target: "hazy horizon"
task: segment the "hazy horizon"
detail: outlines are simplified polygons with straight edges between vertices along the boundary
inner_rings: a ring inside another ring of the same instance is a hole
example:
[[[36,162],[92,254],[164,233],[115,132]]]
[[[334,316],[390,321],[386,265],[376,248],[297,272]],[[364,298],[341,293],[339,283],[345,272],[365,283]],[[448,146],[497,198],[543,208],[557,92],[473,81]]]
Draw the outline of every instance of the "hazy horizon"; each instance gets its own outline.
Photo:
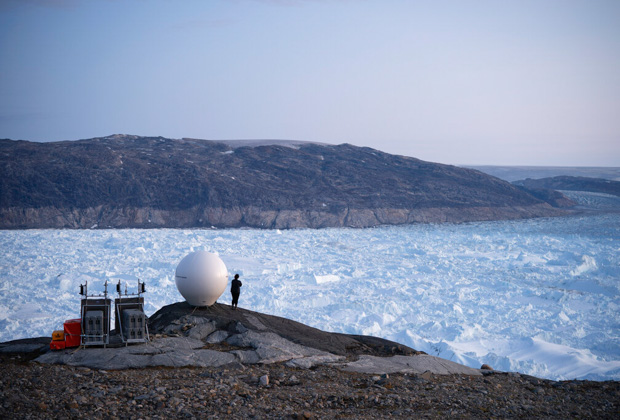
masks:
[[[227,139],[286,139],[334,144],[348,143],[435,162],[464,165],[620,167],[620,2],[612,0],[435,1],[256,0],[171,2],[162,0],[148,2],[5,0],[0,7],[0,138],[35,141],[79,140],[121,133],[172,138]]]

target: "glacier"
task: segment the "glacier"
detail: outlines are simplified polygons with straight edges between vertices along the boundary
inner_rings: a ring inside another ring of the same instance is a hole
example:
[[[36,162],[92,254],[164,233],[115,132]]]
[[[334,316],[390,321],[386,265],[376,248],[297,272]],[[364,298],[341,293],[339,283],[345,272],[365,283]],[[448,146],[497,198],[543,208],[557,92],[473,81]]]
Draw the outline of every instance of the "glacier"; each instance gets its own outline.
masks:
[[[163,306],[183,300],[175,287],[174,274],[177,265],[187,253],[203,249],[218,254],[227,266],[231,277],[238,272],[243,282],[240,307],[288,318],[328,331],[379,336],[477,369],[485,362],[497,370],[514,371],[555,380],[568,379],[620,380],[620,212],[608,212],[557,218],[455,224],[395,226],[364,229],[278,230],[229,229],[77,230],[22,230],[0,231],[0,341],[49,335],[67,319],[79,317],[80,306],[79,285],[88,280],[89,292],[103,293],[105,280],[109,281],[108,291],[113,292],[118,281],[131,292],[136,290],[138,279],[146,282],[145,308],[148,316]],[[620,198],[570,193],[572,199],[602,201],[611,208],[620,209]],[[230,304],[228,289],[218,302]]]

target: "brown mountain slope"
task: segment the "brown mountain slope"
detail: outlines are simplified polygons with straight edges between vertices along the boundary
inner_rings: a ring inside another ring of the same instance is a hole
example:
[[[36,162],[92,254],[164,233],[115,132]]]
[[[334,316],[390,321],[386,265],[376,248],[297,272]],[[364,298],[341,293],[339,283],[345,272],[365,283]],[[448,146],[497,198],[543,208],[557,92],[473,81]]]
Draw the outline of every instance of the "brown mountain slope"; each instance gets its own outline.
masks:
[[[345,144],[337,146],[298,142],[283,143],[267,142],[236,147],[236,143],[188,139],[176,140],[161,138],[116,135],[88,140],[42,143],[0,140],[0,228],[34,228],[211,227],[310,228],[333,227],[366,227],[384,224],[402,224],[422,222],[454,222],[551,216],[560,213],[548,205],[508,183],[474,170],[433,163]]]

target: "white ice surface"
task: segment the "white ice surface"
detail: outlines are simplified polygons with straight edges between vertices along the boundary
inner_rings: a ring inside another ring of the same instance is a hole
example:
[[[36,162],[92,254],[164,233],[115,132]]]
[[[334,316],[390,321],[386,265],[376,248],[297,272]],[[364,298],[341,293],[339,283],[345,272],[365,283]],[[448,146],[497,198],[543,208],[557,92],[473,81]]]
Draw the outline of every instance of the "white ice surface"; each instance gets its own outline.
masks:
[[[593,216],[452,225],[420,225],[369,229],[275,230],[57,230],[0,231],[0,341],[36,336],[48,336],[66,320],[79,317],[79,283],[89,281],[89,292],[102,292],[105,278],[115,284],[119,279],[135,291],[138,278],[146,282],[146,311],[149,316],[162,306],[183,300],[173,283],[176,265],[189,252],[201,249],[220,254],[231,275],[239,273],[243,282],[240,307],[289,318],[329,331],[380,336],[475,368],[486,362],[498,370],[515,371],[555,379],[620,379],[620,217],[619,213]],[[218,301],[229,304],[228,290]]]

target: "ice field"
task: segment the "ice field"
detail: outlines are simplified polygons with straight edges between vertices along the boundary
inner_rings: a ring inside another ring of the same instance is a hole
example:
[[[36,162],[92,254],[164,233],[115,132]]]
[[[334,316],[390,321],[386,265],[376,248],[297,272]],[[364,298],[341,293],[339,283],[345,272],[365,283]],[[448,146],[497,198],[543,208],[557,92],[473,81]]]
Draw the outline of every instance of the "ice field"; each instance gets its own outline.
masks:
[[[218,253],[228,267],[230,275],[240,273],[243,284],[239,305],[247,309],[290,318],[324,330],[384,337],[432,354],[475,367],[487,363],[499,370],[514,371],[552,379],[620,380],[620,213],[518,221],[388,227],[370,229],[276,230],[46,230],[0,231],[0,341],[37,336],[48,336],[67,319],[79,317],[79,284],[88,281],[90,292],[102,292],[106,278],[112,283],[108,289],[113,292],[119,279],[133,292],[138,278],[146,282],[146,309],[149,316],[162,306],[182,300],[174,284],[175,267],[188,252],[200,249]],[[579,197],[614,208],[620,208],[619,198],[597,195]],[[230,304],[228,290],[218,302]]]

